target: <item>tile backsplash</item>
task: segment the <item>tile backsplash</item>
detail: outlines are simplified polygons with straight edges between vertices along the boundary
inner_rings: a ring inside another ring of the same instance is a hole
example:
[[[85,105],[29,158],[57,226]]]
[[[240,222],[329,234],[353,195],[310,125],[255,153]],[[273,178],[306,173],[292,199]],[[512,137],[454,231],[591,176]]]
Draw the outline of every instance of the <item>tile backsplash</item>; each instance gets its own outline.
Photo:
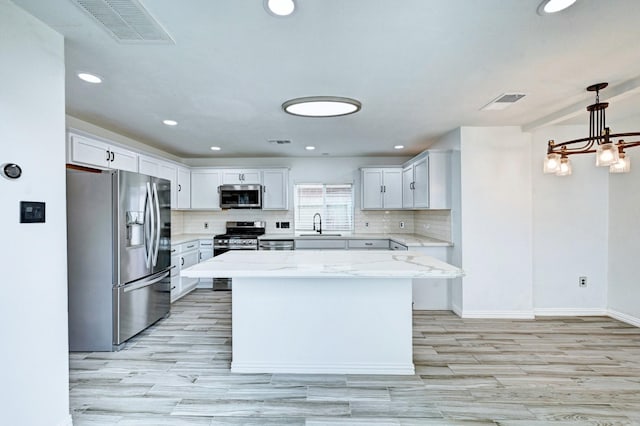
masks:
[[[354,232],[359,233],[413,233],[443,240],[450,241],[451,237],[451,222],[449,210],[399,211],[377,211],[356,209]],[[292,209],[288,211],[241,210],[205,211],[172,211],[172,234],[180,234],[207,233],[216,234],[225,233],[226,221],[245,221],[264,220],[267,224],[267,233],[294,233],[294,215]],[[276,222],[290,222],[290,229],[276,228]],[[405,227],[399,226],[402,221]]]

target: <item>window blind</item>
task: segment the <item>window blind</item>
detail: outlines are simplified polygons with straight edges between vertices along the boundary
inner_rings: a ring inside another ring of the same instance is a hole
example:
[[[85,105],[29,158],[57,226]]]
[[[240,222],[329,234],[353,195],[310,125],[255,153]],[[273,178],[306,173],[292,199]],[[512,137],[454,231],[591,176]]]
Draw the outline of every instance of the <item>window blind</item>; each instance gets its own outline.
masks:
[[[316,213],[320,213],[322,220],[322,227],[323,231],[353,231],[354,227],[353,218],[354,214],[353,191],[352,184],[296,184],[294,192],[295,224],[295,231],[313,231],[313,217]]]

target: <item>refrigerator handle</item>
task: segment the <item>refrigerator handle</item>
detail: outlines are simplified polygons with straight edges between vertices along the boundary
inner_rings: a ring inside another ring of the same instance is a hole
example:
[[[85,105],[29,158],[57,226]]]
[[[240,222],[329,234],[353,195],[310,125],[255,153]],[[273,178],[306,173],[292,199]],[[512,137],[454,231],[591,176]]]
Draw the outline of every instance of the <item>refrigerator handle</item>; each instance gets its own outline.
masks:
[[[149,220],[150,226],[149,231],[148,242],[146,246],[147,251],[145,260],[148,268],[151,267],[151,264],[153,256],[153,241],[155,237],[155,211],[154,213],[152,194],[150,184],[148,181],[146,185],[147,191],[145,202],[145,210],[149,212]]]
[[[127,285],[123,287],[123,292],[125,293],[149,286],[154,284],[166,278],[170,275],[170,270],[165,271],[160,276],[153,278],[149,278],[142,281],[138,283],[132,284]]]
[[[158,192],[156,183],[154,181],[153,186],[153,194],[155,213],[157,219],[156,221],[155,238],[153,254],[152,265],[155,267],[157,263],[157,260],[159,252],[159,246],[161,230],[161,224],[159,200]]]

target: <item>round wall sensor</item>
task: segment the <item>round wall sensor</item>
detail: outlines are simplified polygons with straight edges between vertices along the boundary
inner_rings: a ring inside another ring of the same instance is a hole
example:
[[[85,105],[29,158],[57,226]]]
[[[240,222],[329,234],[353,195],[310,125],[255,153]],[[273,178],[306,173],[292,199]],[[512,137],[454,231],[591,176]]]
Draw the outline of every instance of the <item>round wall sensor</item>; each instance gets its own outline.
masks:
[[[22,170],[17,164],[12,163],[8,163],[3,165],[2,166],[2,172],[5,177],[9,179],[18,179],[20,176],[21,178]]]

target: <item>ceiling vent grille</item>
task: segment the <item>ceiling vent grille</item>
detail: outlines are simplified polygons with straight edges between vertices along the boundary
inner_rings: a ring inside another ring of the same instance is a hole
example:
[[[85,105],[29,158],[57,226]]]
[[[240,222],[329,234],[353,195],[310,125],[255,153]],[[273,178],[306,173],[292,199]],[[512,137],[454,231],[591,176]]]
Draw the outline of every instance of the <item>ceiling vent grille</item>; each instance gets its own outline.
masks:
[[[276,144],[280,145],[291,144],[291,141],[289,140],[283,140],[279,139],[277,140],[273,139],[275,140],[269,140],[268,142],[272,144]]]
[[[74,3],[101,25],[111,36],[121,43],[149,43],[156,44],[161,43],[174,44],[174,40],[150,14],[138,0],[70,0]]]
[[[505,109],[510,106],[514,103],[525,97],[525,94],[519,93],[504,93],[493,100],[481,108],[481,110],[501,110]]]

